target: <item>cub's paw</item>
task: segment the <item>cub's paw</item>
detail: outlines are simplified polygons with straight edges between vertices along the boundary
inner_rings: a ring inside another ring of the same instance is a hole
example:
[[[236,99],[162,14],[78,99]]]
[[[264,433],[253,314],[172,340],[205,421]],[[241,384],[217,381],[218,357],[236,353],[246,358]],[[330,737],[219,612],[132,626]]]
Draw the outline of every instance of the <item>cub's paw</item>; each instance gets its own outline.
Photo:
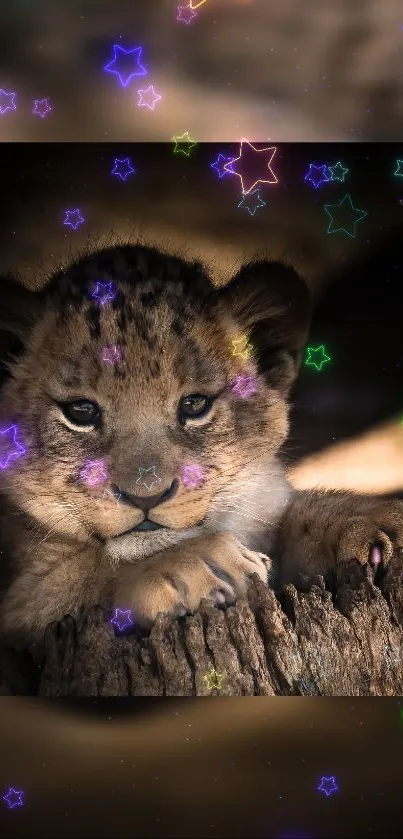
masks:
[[[151,626],[159,613],[175,616],[182,616],[196,611],[203,598],[220,607],[234,604],[237,599],[245,597],[251,576],[257,573],[263,582],[267,583],[271,562],[266,555],[252,551],[244,547],[231,534],[217,534],[187,540],[144,561],[137,567],[128,569],[116,594],[116,604],[121,608],[131,607],[135,622],[143,626]]]

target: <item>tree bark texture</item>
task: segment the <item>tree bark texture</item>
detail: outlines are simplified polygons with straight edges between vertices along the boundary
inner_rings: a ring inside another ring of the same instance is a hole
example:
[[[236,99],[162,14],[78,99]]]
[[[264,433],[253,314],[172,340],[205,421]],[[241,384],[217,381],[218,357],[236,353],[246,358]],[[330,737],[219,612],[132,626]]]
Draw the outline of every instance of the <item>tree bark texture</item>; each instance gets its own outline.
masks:
[[[318,578],[304,591],[287,584],[277,595],[256,577],[251,580],[248,598],[223,611],[205,603],[197,614],[178,619],[160,617],[147,637],[117,634],[101,607],[97,607],[79,621],[67,617],[47,629],[44,661],[39,673],[29,669],[26,654],[0,653],[1,684],[10,683],[8,693],[29,693],[33,689],[42,696],[152,696],[265,695],[382,696],[403,694],[403,602],[402,585],[403,557],[395,555],[382,580],[375,584],[370,570],[354,562],[344,568],[334,596],[324,588],[323,578]]]

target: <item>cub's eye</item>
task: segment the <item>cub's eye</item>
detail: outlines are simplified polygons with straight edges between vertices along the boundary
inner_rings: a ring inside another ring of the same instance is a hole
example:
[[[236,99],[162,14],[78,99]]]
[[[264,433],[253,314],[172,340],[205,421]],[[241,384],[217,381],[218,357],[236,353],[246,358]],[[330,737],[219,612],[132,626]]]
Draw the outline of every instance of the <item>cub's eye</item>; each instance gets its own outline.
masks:
[[[77,399],[61,405],[61,408],[66,418],[72,423],[81,427],[94,425],[100,417],[100,411],[99,406],[95,403],[85,399]]]
[[[198,418],[207,414],[211,407],[212,403],[211,398],[200,394],[192,394],[184,397],[180,400],[179,407],[179,414],[181,419],[192,418]]]

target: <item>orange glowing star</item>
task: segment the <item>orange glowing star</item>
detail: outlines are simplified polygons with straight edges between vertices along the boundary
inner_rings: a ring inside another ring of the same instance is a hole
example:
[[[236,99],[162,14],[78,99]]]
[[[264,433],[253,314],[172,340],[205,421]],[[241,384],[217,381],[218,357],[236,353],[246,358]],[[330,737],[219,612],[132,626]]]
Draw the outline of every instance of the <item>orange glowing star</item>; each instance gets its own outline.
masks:
[[[278,148],[272,146],[259,149],[255,147],[252,143],[243,138],[241,141],[239,155],[237,158],[228,161],[223,168],[231,174],[235,174],[240,178],[242,187],[242,193],[245,195],[252,191],[258,184],[273,184],[279,182],[271,167],[272,160]],[[269,173],[269,178],[267,178],[267,169]]]

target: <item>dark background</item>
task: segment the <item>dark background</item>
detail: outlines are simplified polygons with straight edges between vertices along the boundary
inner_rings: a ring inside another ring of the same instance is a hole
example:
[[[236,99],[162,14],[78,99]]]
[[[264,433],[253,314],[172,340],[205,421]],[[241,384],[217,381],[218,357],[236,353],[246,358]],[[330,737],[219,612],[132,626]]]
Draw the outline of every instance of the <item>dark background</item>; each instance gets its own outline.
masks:
[[[218,179],[208,166],[220,151],[237,154],[237,145],[198,145],[189,159],[174,157],[171,145],[4,145],[0,147],[2,186],[0,237],[1,269],[20,273],[22,282],[38,286],[52,267],[77,255],[78,250],[127,237],[156,241],[206,258],[219,282],[228,277],[239,260],[265,250],[274,257],[286,256],[304,273],[317,304],[310,343],[324,342],[333,361],[320,373],[304,366],[296,389],[292,433],[287,455],[292,461],[337,439],[351,436],[401,411],[403,179],[394,177],[396,157],[402,156],[402,146],[280,145],[273,166],[280,184],[261,190],[267,205],[252,218],[237,206],[241,197],[237,178]],[[44,701],[4,697],[0,699],[0,788],[3,796],[10,785],[26,792],[26,806],[9,811],[0,797],[0,834],[5,837],[255,837],[259,839],[337,839],[341,837],[402,837],[401,757],[403,736],[400,699],[332,698],[214,698],[179,700]],[[348,191],[355,206],[369,211],[352,240],[343,234],[327,235],[328,221],[322,204],[338,202]],[[345,184],[329,184],[315,190],[303,181],[309,163],[333,163],[341,159],[351,171]],[[114,158],[130,155],[138,173],[124,184],[110,175]],[[81,207],[87,222],[75,232],[60,223],[67,207]],[[316,790],[322,775],[336,775],[340,791],[328,799]]]

